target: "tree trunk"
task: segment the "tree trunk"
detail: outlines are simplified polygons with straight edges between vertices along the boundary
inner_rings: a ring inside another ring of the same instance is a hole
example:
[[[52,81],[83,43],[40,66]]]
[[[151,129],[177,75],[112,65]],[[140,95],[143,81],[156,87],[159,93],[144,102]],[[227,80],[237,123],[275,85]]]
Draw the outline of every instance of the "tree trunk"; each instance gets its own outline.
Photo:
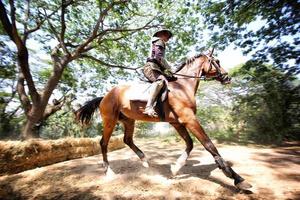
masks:
[[[39,138],[40,134],[39,136],[39,129],[40,125],[39,127],[36,122],[34,122],[27,118],[27,119],[24,125],[23,129],[21,133],[21,137],[22,139]]]
[[[44,107],[41,103],[37,105],[33,105],[29,111],[25,114],[26,118],[26,121],[23,126],[21,133],[21,138],[23,139],[38,138],[39,136],[39,130],[41,126],[40,125],[43,120],[43,114],[45,110],[45,105]]]
[[[28,112],[32,115],[31,116],[27,116],[27,120],[25,124],[21,134],[23,139],[38,138],[40,137],[40,130],[43,125],[44,120],[45,121],[53,114],[57,111],[61,109],[63,103],[61,103],[57,105],[49,106],[48,101],[53,91],[56,87],[62,75],[63,71],[63,70],[67,64],[65,63],[59,63],[59,66],[56,62],[56,64],[54,64],[54,68],[56,69],[52,76],[50,77],[43,91],[38,103],[33,104],[32,109]]]

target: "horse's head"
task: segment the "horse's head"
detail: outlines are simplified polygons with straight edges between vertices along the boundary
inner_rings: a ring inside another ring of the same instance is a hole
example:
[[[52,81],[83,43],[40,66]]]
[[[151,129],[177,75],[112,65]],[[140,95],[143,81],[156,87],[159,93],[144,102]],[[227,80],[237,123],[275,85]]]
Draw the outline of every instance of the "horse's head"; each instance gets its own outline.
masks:
[[[219,60],[214,57],[213,55],[214,47],[211,52],[207,55],[206,56],[207,58],[205,62],[203,67],[202,74],[203,76],[204,74],[205,78],[213,78],[219,81],[223,84],[227,84],[231,83],[231,79],[228,75],[224,68],[221,67]]]

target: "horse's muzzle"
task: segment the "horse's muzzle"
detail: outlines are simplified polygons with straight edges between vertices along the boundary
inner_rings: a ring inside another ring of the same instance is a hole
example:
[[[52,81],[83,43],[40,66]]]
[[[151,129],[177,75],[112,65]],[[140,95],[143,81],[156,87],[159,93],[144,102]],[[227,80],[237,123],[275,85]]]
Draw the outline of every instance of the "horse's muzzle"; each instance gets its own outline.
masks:
[[[231,79],[228,75],[227,72],[226,74],[222,74],[222,75],[218,77],[218,79],[221,83],[222,84],[224,85],[229,84],[231,83]]]

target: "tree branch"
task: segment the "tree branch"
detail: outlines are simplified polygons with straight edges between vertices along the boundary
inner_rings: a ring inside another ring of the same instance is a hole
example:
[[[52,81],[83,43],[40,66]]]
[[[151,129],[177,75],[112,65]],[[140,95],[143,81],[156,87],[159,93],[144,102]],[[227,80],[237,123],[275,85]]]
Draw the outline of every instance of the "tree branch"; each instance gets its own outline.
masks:
[[[7,102],[9,102],[13,100],[14,99],[17,92],[16,88],[14,87],[16,79],[11,80],[13,81],[11,85],[11,93],[10,97]]]
[[[116,65],[108,63],[105,62],[101,60],[90,55],[82,55],[79,57],[84,58],[90,59],[92,60],[102,65],[103,65],[114,68],[118,68],[132,70],[136,70],[140,68],[133,68],[120,65]]]
[[[56,13],[57,13],[60,8],[59,6],[58,8],[48,15],[45,15],[44,19],[38,20],[37,19],[36,26],[31,29],[27,29],[27,26],[26,29],[24,31],[24,38],[27,39],[28,35],[40,29],[40,28],[44,23],[47,19],[48,18],[55,14]]]
[[[29,99],[26,93],[24,85],[24,77],[22,73],[20,71],[17,84],[17,89],[20,101],[25,112],[26,115],[31,108],[31,104]]]
[[[47,13],[45,9],[43,9],[44,11],[45,18],[47,21],[51,30],[52,30],[56,38],[60,44],[60,46],[65,54],[69,55],[70,54],[66,46],[65,41],[65,33],[66,29],[65,18],[66,8],[70,5],[74,3],[74,1],[72,0],[67,0],[69,1],[63,0],[62,0],[61,5],[59,8],[61,9],[60,21],[61,25],[61,30],[59,34],[56,30],[56,29],[50,21],[50,16],[56,12],[52,12],[48,17]]]
[[[63,3],[66,1],[62,0],[61,13],[61,27],[60,38],[62,42],[64,42],[65,30],[66,30],[65,17],[65,13],[66,5]]]
[[[133,35],[137,31],[141,30],[148,29],[160,26],[161,25],[155,25],[149,26],[154,20],[154,18],[151,20],[142,27],[130,29],[107,29],[98,34],[96,37],[101,37],[98,39],[98,43],[100,43],[104,41],[104,40],[117,41],[125,38],[129,36],[129,35]],[[124,35],[119,37],[108,39],[102,37],[109,32],[131,32],[127,35]],[[92,45],[88,45],[88,46],[83,49],[82,49],[80,53],[84,53],[96,47]],[[80,57],[80,55],[77,55],[76,57],[75,55],[73,59],[77,57]],[[100,39],[103,38],[102,40]]]
[[[98,36],[103,36],[109,33],[110,32],[120,32],[118,33],[127,32],[133,32],[132,34],[138,31],[142,30],[146,30],[157,27],[162,26],[158,24],[156,25],[149,25],[156,19],[154,18],[153,18],[147,22],[144,26],[136,28],[111,28],[103,30],[102,32],[98,34]],[[107,40],[105,37],[103,40]],[[97,41],[100,42],[101,42],[101,40]],[[100,37],[102,38],[104,37]],[[118,40],[117,38],[116,40]]]
[[[22,41],[19,35],[16,27],[15,16],[15,9],[13,0],[10,0],[11,12],[11,14],[10,12],[12,24],[9,20],[4,6],[1,0],[0,3],[0,9],[1,21],[3,25],[5,30],[10,37],[12,41],[16,44],[17,48],[19,70],[19,78],[18,85],[20,89],[19,96],[21,94],[20,99],[25,101],[23,105],[28,105],[27,100],[25,100],[27,96],[24,87],[24,79],[25,79],[28,85],[28,87],[29,93],[32,99],[33,103],[37,103],[39,100],[39,94],[38,94],[30,72],[30,70],[28,62],[28,51],[25,45]]]
[[[121,0],[119,1],[114,1],[105,9],[101,12],[95,25],[93,30],[90,35],[86,40],[85,42],[78,46],[74,52],[73,53],[72,57],[78,57],[78,55],[82,53],[83,49],[92,42],[95,38],[103,36],[105,34],[100,34],[103,33],[105,32],[102,32],[99,34],[97,34],[98,31],[101,23],[103,23],[105,15],[106,17],[107,15],[109,10],[110,10],[116,5],[122,4],[127,2],[127,0]]]
[[[24,29],[23,33],[24,35],[22,40],[25,45],[28,35],[27,33],[26,35],[28,22],[30,15],[30,0],[26,0],[27,4],[26,7],[24,25]]]
[[[53,71],[46,84],[43,90],[42,99],[41,97],[42,104],[45,106],[47,104],[50,97],[53,91],[56,87],[62,75],[64,69],[68,62],[69,62],[68,59],[65,59],[65,60],[53,63]],[[53,58],[55,59],[54,55]]]
[[[9,113],[8,118],[11,118],[14,114],[15,116],[15,114],[21,107],[22,106],[18,106],[15,110]]]
[[[13,29],[13,33],[15,30],[15,34],[17,34],[16,30],[17,32],[15,17],[15,9],[16,11],[14,4],[14,0],[9,0],[10,8],[11,9],[10,14],[11,22]]]
[[[44,121],[48,118],[53,114],[62,108],[65,104],[68,97],[68,95],[64,95],[66,96],[62,96],[59,100],[54,99],[53,101],[53,105],[49,105],[47,106],[43,115],[43,119]],[[70,99],[71,102],[74,99]],[[68,92],[69,91],[65,92],[68,93]]]
[[[48,118],[53,114],[59,110],[61,109],[64,104],[62,101],[60,104],[56,105],[49,105],[47,106],[43,115],[43,119],[44,121],[48,119],[46,118]]]
[[[16,38],[14,36],[13,32],[13,28],[12,24],[11,24],[9,19],[5,8],[1,0],[0,1],[0,19],[3,25],[3,27],[9,36],[12,41],[16,42]]]
[[[53,32],[57,40],[60,42],[60,38],[58,32],[57,32],[55,27],[54,27],[50,21],[50,18],[47,14],[46,10],[43,8],[44,14],[46,17],[46,19],[52,32]]]
[[[65,13],[67,6],[69,6],[73,1],[71,0],[67,2],[64,1],[66,0],[62,0],[61,9],[61,29],[60,34],[59,41],[64,52],[64,53],[69,54],[70,54],[67,48],[66,49],[65,38],[66,25],[65,22]]]

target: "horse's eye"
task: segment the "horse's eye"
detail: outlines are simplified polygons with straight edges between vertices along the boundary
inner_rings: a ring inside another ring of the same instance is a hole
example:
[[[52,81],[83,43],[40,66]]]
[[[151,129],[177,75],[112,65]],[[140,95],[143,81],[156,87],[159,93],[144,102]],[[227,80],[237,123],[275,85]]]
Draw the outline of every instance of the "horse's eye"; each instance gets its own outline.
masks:
[[[215,62],[219,64],[220,62],[218,59],[214,60],[217,61]]]

